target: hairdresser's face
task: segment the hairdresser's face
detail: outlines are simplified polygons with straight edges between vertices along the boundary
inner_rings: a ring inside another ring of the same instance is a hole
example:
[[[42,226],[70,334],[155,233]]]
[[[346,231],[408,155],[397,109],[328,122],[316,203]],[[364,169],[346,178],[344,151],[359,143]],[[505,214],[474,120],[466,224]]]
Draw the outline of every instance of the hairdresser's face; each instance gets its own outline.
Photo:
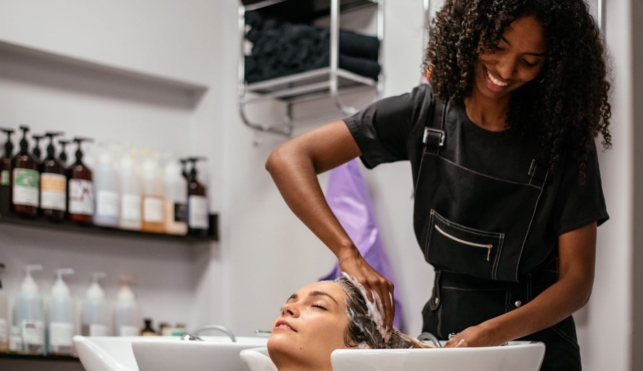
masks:
[[[499,42],[497,50],[481,50],[476,66],[475,88],[480,93],[489,98],[496,99],[504,97],[513,91],[536,78],[542,69],[545,61],[546,45],[542,25],[535,17],[530,16],[518,19],[508,26]]]
[[[290,297],[282,308],[280,316],[276,320],[272,330],[272,334],[268,342],[268,350],[271,358],[278,368],[294,365],[306,366],[303,369],[331,369],[330,356],[333,350],[346,347],[344,343],[344,334],[348,325],[344,291],[340,286],[332,282],[325,281],[316,283],[306,286]]]

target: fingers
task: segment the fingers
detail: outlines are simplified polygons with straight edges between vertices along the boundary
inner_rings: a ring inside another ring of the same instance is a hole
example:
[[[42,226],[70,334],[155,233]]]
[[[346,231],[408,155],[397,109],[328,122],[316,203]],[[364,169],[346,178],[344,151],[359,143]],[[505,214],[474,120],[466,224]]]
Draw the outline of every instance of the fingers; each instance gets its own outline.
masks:
[[[449,340],[443,347],[446,348],[451,348],[468,347],[469,345],[466,339],[456,336]]]

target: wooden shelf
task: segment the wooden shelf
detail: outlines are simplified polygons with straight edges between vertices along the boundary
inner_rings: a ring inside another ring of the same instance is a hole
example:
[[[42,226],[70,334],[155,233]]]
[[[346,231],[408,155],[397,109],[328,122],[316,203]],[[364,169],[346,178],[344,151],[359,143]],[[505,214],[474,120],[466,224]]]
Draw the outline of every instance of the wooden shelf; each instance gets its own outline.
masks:
[[[32,361],[60,362],[80,362],[79,358],[72,356],[67,356],[45,355],[32,355],[16,354],[0,353],[0,360],[5,359],[19,360]]]
[[[55,222],[46,220],[42,218],[27,218],[11,215],[0,215],[0,224],[14,225],[32,228],[58,231],[99,236],[129,238],[173,242],[181,242],[191,244],[218,241],[218,214],[209,214],[210,227],[206,236],[183,236],[151,233],[88,225],[81,225],[67,221]]]

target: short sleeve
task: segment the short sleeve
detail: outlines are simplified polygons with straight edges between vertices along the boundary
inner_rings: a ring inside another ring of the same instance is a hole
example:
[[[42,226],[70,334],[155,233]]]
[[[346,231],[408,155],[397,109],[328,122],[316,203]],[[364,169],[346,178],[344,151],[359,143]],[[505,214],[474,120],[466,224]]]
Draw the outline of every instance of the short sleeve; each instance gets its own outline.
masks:
[[[586,179],[584,184],[579,183],[578,167],[574,158],[571,154],[567,156],[559,191],[554,208],[553,221],[553,226],[557,236],[574,230],[594,222],[600,225],[609,219],[604,197],[595,142],[593,143],[588,154],[588,160],[586,172]]]
[[[409,135],[413,126],[417,120],[418,114],[424,105],[432,99],[430,85],[422,84],[409,93],[380,100],[352,116],[344,120],[362,153],[361,160],[367,168],[371,169],[382,163],[387,163],[409,159],[408,147],[409,143]]]

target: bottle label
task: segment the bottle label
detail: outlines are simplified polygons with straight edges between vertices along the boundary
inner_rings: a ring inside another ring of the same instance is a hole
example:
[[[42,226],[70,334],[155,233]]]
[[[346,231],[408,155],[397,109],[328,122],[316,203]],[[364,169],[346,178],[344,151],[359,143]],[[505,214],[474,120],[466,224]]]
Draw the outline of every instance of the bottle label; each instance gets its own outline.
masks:
[[[208,229],[208,211],[207,198],[202,196],[189,196],[189,227],[196,229]]]
[[[187,221],[187,207],[185,203],[174,203],[174,222],[181,223],[186,223]]]
[[[66,188],[66,178],[64,175],[49,173],[43,173],[41,176],[41,208],[46,209],[50,209],[62,211],[66,211],[66,199],[67,195]]]
[[[78,179],[69,179],[69,213],[76,214],[93,215],[94,208],[93,191],[93,183],[90,181]]]
[[[135,221],[141,221],[141,198],[139,195],[127,194],[123,194],[121,199],[122,215],[122,220]]]
[[[2,170],[0,173],[0,185],[4,186],[8,186],[10,183],[10,174],[8,170]]]
[[[6,319],[2,318],[0,318],[0,344],[6,344],[8,341],[8,328]]]
[[[163,214],[163,203],[160,198],[146,197],[145,196],[144,201],[143,209],[144,207],[143,220],[146,222],[159,222],[159,223],[164,221]]]
[[[18,168],[13,170],[13,195],[12,200],[15,205],[21,205],[38,207],[39,172],[35,170]]]
[[[50,342],[50,346],[55,347],[67,347],[72,346],[72,340],[74,333],[74,328],[72,324],[68,323],[51,322],[49,330]]]
[[[22,343],[22,337],[18,328],[14,326],[12,330],[11,334],[9,338],[9,351],[12,352],[18,352],[22,351],[23,346]]]
[[[101,216],[110,217],[119,217],[119,202],[120,204],[119,196],[116,192],[103,190],[97,191],[97,207],[96,214]]]
[[[41,321],[35,321],[27,320],[22,322],[21,327],[22,340],[24,345],[43,346],[44,344],[44,323]]]
[[[108,330],[108,326],[100,324],[90,324],[89,327],[88,336],[109,336]]]
[[[119,332],[118,336],[138,336],[140,335],[140,331],[138,327],[134,326],[120,326],[119,328]]]

